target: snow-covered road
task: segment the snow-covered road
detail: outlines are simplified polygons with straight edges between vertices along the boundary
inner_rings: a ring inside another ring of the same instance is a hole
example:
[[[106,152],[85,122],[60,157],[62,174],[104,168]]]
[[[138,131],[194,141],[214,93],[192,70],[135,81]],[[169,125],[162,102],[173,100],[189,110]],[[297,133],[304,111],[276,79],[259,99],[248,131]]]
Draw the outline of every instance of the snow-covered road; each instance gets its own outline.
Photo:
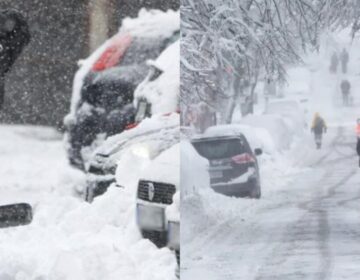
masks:
[[[182,279],[206,279],[242,279],[246,280],[257,279],[290,279],[360,279],[360,245],[358,241],[360,234],[359,222],[360,218],[360,175],[357,157],[354,153],[355,142],[352,127],[332,127],[327,136],[327,143],[322,151],[305,148],[298,159],[297,165],[301,165],[305,168],[295,176],[292,183],[287,185],[257,202],[253,202],[237,216],[220,223],[204,236],[198,238],[200,242],[193,242],[196,246],[185,249]]]

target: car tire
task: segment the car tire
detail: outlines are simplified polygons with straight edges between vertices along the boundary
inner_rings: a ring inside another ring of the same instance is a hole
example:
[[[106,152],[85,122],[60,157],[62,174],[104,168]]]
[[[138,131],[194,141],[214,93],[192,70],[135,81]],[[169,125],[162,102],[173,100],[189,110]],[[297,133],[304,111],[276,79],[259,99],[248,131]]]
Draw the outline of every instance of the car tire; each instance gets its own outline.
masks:
[[[252,190],[250,194],[249,195],[250,198],[260,199],[261,197],[261,187],[259,181],[256,179],[252,179],[248,182],[251,187]]]

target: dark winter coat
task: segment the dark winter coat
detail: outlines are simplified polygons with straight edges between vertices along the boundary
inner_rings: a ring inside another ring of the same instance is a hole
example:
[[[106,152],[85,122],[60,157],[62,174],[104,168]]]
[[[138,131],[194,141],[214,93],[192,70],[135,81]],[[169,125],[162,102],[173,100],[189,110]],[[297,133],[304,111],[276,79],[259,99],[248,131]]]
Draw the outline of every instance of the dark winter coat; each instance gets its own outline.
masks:
[[[346,95],[350,93],[350,88],[351,86],[349,81],[347,80],[343,80],[341,83],[340,87],[341,87],[342,94],[345,94]]]
[[[314,134],[323,134],[321,133],[326,132],[327,128],[325,121],[319,116],[315,116],[315,117],[313,121],[311,129]]]
[[[16,60],[22,51],[25,46],[30,42],[30,34],[27,22],[24,18],[18,11],[14,10],[0,10],[0,107],[2,106],[4,97],[4,80],[5,74],[9,71]]]

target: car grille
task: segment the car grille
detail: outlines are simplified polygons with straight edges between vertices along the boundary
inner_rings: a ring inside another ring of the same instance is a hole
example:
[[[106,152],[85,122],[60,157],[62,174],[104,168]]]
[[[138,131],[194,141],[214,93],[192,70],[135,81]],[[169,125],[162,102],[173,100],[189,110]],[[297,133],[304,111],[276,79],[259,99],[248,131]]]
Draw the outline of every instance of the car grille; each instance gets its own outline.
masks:
[[[172,204],[173,200],[173,195],[174,195],[176,191],[176,187],[174,185],[163,183],[155,182],[140,180],[139,183],[138,188],[138,192],[137,194],[139,199],[156,203],[167,204]],[[153,184],[154,188],[154,194],[152,199],[150,199],[149,194],[149,184]]]

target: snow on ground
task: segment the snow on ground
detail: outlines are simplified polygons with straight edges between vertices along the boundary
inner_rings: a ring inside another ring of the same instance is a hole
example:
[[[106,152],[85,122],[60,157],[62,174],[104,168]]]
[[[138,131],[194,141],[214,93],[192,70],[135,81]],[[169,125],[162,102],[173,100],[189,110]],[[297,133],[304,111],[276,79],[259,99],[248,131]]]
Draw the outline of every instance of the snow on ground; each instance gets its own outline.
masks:
[[[324,137],[322,150],[316,150],[313,138],[308,128],[301,137],[293,137],[289,150],[281,145],[272,145],[278,149],[266,151],[259,159],[262,183],[262,198],[258,200],[230,198],[212,192],[210,188],[195,190],[182,201],[182,239],[182,279],[217,279],[256,280],[283,279],[289,280],[298,279],[360,279],[360,246],[358,240],[360,233],[359,223],[360,213],[360,176],[358,170],[358,160],[355,149],[356,136],[354,130],[360,104],[360,97],[356,94],[360,87],[357,66],[360,57],[359,42],[353,42],[350,46],[346,36],[342,35],[326,39],[337,40],[335,47],[330,46],[320,50],[320,54],[311,54],[305,60],[306,66],[292,68],[289,73],[289,86],[284,88],[287,98],[308,100],[303,105],[308,112],[307,117],[310,122],[314,112],[321,112],[330,127]],[[344,45],[350,49],[350,61],[349,74],[332,75],[328,72],[331,51],[336,47],[340,51]],[[338,84],[346,75],[352,83],[354,99],[354,107],[341,107]],[[279,143],[268,128],[270,142]],[[259,128],[259,123],[251,123]]]
[[[62,137],[53,130],[45,127],[0,126],[0,167],[0,186],[1,192],[0,203],[27,202],[34,206],[34,221],[28,226],[14,228],[0,229],[0,280],[58,280],[139,279],[143,280],[150,279],[166,280],[175,279],[174,273],[176,264],[174,255],[167,249],[158,249],[149,241],[141,239],[136,227],[134,210],[135,198],[132,191],[114,188],[91,204],[85,203],[76,194],[76,190],[81,190],[84,184],[83,174],[69,167],[63,149]]]

